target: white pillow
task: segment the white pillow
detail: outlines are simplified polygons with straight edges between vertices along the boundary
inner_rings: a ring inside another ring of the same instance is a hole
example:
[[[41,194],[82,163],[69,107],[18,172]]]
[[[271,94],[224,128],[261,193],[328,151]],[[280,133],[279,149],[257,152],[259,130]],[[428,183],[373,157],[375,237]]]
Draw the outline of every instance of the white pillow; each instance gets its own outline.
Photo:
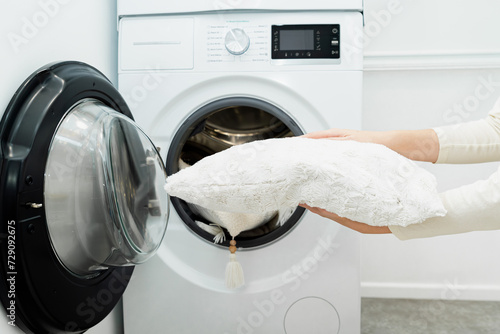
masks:
[[[205,158],[168,178],[165,188],[170,195],[211,210],[240,213],[259,214],[267,212],[289,212],[300,203],[322,208],[352,220],[376,226],[398,225],[403,226],[418,223],[435,216],[444,216],[446,212],[436,190],[436,181],[434,176],[408,159],[382,145],[350,141],[294,137],[288,138],[262,140],[236,146]]]
[[[190,206],[194,213],[199,215],[210,221],[214,225],[226,228],[228,232],[233,238],[239,235],[243,231],[254,229],[270,221],[276,214],[276,212],[268,212],[255,214],[228,212],[224,211],[207,209],[198,205],[191,205]],[[217,243],[225,240],[224,234],[219,230],[212,230],[216,232],[214,240]],[[204,228],[205,223],[199,222],[198,226]],[[210,230],[206,232],[210,232]]]
[[[251,230],[269,222],[278,212],[263,212],[256,214],[232,212],[208,209],[192,203],[188,203],[189,208],[197,215],[203,217],[212,223],[208,225],[200,221],[196,221],[198,226],[214,236],[214,243],[220,243],[225,241],[225,235],[221,227],[226,228],[228,232],[233,238],[239,235],[242,231]],[[181,159],[179,159],[179,167],[182,170],[191,166]]]

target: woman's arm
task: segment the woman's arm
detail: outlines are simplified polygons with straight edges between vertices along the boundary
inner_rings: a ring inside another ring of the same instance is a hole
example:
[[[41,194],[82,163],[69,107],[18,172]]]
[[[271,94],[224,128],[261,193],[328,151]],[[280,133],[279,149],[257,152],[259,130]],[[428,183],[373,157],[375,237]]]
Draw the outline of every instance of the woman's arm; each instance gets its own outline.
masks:
[[[486,117],[480,120],[422,130],[369,131],[338,129],[333,129],[315,132],[303,136],[311,138],[326,138],[338,140],[351,140],[381,144],[412,160],[436,163],[474,163],[496,161],[500,161],[500,98]]]
[[[306,137],[315,138],[329,138],[337,140],[352,140],[382,144],[413,160],[442,163],[470,163],[494,161],[500,161],[500,98],[486,118],[481,120],[424,130],[380,131],[381,132],[334,129],[307,134]],[[402,240],[460,233],[482,230],[493,230],[500,229],[500,169],[488,179],[444,192],[440,195],[447,212],[447,216],[428,219],[422,223],[405,227],[395,226],[388,228],[392,233]],[[343,225],[362,233],[387,233],[389,231],[358,222],[354,222],[321,209],[310,208],[311,211],[338,222]]]
[[[438,159],[439,149],[439,141],[435,131],[431,129],[419,130],[405,130],[383,131],[365,131],[341,129],[331,129],[329,130],[319,131],[306,134],[304,137],[311,138],[326,138],[336,140],[352,140],[362,142],[381,144],[412,160],[430,162],[434,163]]]
[[[500,167],[496,172],[487,179],[443,192],[440,196],[447,213],[444,217],[437,217],[428,219],[421,223],[410,225],[406,227],[394,226],[390,227],[391,232],[400,239],[403,240],[461,233],[486,230],[496,230],[500,229]]]

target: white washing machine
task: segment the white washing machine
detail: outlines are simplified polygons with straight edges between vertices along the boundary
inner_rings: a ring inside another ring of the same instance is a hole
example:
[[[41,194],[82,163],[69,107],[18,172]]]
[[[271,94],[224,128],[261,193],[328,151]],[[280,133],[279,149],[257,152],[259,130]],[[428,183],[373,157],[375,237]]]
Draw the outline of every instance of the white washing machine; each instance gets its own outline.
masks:
[[[229,2],[197,1],[177,3],[146,1],[138,5],[133,0],[118,1],[119,43],[119,89],[133,113],[135,119],[158,147],[169,175],[178,171],[182,161],[191,164],[206,156],[240,143],[260,139],[291,136],[333,127],[357,129],[361,127],[362,73],[362,52],[353,48],[355,37],[363,30],[362,1],[291,1]],[[224,270],[228,257],[227,242],[215,245],[212,233],[206,228],[211,222],[197,213],[185,202],[172,197],[173,208],[165,237],[156,256],[136,270],[124,295],[125,333],[339,333],[354,334],[360,332],[359,237],[356,233],[299,208],[286,223],[277,227],[272,221],[237,237],[238,258],[245,272],[245,285],[233,291],[224,286]]]

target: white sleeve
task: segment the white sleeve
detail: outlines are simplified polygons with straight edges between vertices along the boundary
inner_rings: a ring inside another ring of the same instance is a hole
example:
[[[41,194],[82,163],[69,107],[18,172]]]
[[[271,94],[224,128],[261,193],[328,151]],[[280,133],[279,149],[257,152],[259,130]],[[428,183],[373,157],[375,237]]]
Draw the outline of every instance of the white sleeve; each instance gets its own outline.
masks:
[[[483,230],[493,230],[500,229],[500,169],[486,180],[483,180],[441,193],[440,196],[447,212],[444,217],[439,217],[431,218],[419,224],[410,225],[406,227],[394,226],[389,227],[392,233],[397,237],[402,240],[460,233]]]
[[[500,229],[500,169],[486,180],[480,181],[441,193],[440,196],[447,211],[446,216],[428,219],[422,223],[411,225],[406,227],[394,226],[389,227],[392,233],[397,237],[402,240],[460,233],[483,230],[493,230]],[[496,161],[500,161],[500,98],[486,119],[450,126],[446,126],[434,129],[438,135],[440,148],[437,163],[474,163]]]
[[[487,118],[476,121],[434,128],[439,140],[439,155],[436,163],[476,163],[483,162],[500,161],[500,98],[489,113]]]

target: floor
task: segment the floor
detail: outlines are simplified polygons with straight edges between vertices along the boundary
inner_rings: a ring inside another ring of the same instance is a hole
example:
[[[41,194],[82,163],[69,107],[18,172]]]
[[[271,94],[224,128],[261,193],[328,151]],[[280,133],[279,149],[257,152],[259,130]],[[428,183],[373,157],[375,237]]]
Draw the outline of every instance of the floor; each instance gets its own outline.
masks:
[[[500,302],[431,300],[395,299],[381,299],[363,298],[362,302],[361,321],[361,334],[449,334],[500,334]]]

